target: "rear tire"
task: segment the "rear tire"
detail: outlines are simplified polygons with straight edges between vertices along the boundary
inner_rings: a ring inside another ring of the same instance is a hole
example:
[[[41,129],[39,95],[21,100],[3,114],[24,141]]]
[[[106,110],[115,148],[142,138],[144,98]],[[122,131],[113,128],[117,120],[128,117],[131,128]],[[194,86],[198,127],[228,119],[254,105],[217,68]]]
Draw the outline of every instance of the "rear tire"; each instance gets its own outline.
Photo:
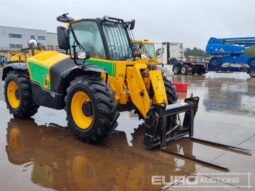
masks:
[[[249,73],[252,78],[255,78],[255,70],[251,70],[250,73]]]
[[[178,99],[178,95],[176,94],[176,90],[174,86],[172,84],[170,80],[168,80],[164,75],[163,77],[164,83],[166,91],[167,98],[168,104],[172,104],[176,103]],[[141,113],[140,113],[138,109],[135,109],[135,113],[138,114],[139,118],[140,119],[144,119]]]
[[[252,78],[255,78],[255,58],[251,58],[248,62],[250,68],[254,68],[252,69],[251,69],[249,73]]]
[[[72,81],[67,89],[67,95],[65,99],[66,103],[66,110],[67,114],[68,126],[73,130],[75,135],[80,139],[89,142],[99,142],[106,138],[118,125],[117,120],[119,113],[117,109],[118,105],[114,98],[114,95],[100,78],[96,76],[81,76],[76,78]],[[86,95],[85,97],[80,99],[81,101],[79,104],[79,96]]]
[[[212,57],[209,62],[209,65],[212,66],[221,66],[222,65],[222,61],[221,58],[216,57]]]
[[[6,78],[5,79],[5,85],[4,90],[5,100],[7,104],[7,107],[12,115],[16,118],[20,118],[24,119],[29,118],[35,114],[36,114],[39,107],[33,100],[32,96],[32,92],[31,83],[29,77],[27,76],[22,72],[13,70],[8,73]]]
[[[168,101],[168,104],[171,104],[176,103],[176,102],[178,98],[178,96],[177,96],[175,88],[172,84],[170,80],[169,80],[165,77],[163,78],[166,90],[167,97]]]
[[[176,76],[177,75],[181,73],[180,66],[174,65],[173,68],[173,72]]]
[[[176,94],[176,90],[174,86],[172,84],[170,80],[169,81],[166,77],[162,78],[164,79],[164,82],[166,90],[168,102],[168,104],[172,104],[176,103],[178,99],[178,95]],[[167,120],[167,126],[169,127],[170,124],[173,123],[175,124],[176,122],[176,117],[168,117]]]
[[[187,75],[187,68],[184,66],[182,66],[181,69],[181,74],[183,75]]]

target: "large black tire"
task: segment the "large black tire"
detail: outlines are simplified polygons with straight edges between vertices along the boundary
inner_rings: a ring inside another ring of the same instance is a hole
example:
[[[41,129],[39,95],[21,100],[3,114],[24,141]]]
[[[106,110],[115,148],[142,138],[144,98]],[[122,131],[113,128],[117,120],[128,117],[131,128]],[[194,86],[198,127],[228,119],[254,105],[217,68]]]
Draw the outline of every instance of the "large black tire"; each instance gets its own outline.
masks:
[[[212,57],[209,62],[209,65],[212,66],[221,66],[222,65],[222,61],[221,58],[217,57]]]
[[[75,135],[80,139],[89,142],[99,142],[106,138],[108,134],[112,132],[118,125],[117,120],[119,113],[117,109],[118,103],[115,101],[113,92],[110,91],[108,86],[97,76],[79,76],[72,81],[67,89],[67,96],[65,97],[68,126],[73,130]],[[75,121],[71,108],[72,100],[76,92],[84,92],[89,97],[90,101],[91,114],[86,114],[92,116],[92,121],[88,127],[84,128],[80,128],[79,125]]]
[[[255,78],[255,68],[254,70],[255,66],[255,58],[251,58],[251,60],[250,58],[248,62],[250,69],[249,73],[252,78]]]
[[[200,68],[197,74],[199,75],[203,75],[204,73],[205,72],[201,69]]]
[[[176,103],[176,102],[178,98],[178,96],[177,96],[175,88],[172,84],[170,80],[169,80],[165,77],[163,78],[166,90],[167,97],[168,101],[168,104],[171,104]]]
[[[183,75],[187,75],[187,70],[186,66],[182,66],[181,69],[181,74]]]
[[[7,104],[7,107],[12,115],[16,118],[20,118],[24,119],[29,118],[35,114],[36,114],[39,107],[33,100],[32,93],[31,82],[28,76],[24,74],[24,73],[20,71],[13,70],[8,73],[6,78],[5,79],[5,85],[4,90],[5,100]],[[20,102],[17,107],[14,108],[10,103],[8,95],[11,95],[7,93],[8,85],[11,83],[15,83],[17,86],[16,96],[17,98]]]
[[[177,75],[181,73],[181,66],[175,65],[173,67],[173,72],[176,76]]]

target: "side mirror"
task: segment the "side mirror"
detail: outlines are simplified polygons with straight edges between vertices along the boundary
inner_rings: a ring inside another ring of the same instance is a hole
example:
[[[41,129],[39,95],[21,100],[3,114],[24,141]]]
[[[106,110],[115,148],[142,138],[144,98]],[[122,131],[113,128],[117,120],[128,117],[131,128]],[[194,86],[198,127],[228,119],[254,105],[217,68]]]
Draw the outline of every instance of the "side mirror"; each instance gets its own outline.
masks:
[[[65,27],[59,26],[57,29],[58,44],[60,49],[68,50],[70,48],[68,34],[67,29]]]
[[[64,23],[69,23],[74,21],[75,20],[71,17],[66,16],[68,15],[68,13],[64,13],[66,14],[63,14],[57,17],[57,21]]]
[[[129,25],[130,30],[133,30],[135,26],[135,20],[132,20],[130,23],[130,27]]]

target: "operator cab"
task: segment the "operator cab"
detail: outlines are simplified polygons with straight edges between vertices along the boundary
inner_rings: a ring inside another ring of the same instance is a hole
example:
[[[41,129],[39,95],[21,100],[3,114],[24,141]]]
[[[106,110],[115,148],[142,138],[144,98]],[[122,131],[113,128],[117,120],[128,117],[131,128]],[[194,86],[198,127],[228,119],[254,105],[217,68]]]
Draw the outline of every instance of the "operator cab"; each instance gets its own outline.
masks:
[[[100,19],[85,19],[75,20],[72,18],[67,16],[67,14],[63,14],[56,19],[59,21],[68,24],[68,29],[64,27],[58,27],[57,30],[59,47],[67,51],[74,60],[84,60],[90,57],[94,58],[112,60],[129,60],[133,59],[130,36],[129,32],[133,29],[135,25],[135,21],[133,20],[130,22],[125,22],[121,19],[114,18],[110,17],[104,17]]]

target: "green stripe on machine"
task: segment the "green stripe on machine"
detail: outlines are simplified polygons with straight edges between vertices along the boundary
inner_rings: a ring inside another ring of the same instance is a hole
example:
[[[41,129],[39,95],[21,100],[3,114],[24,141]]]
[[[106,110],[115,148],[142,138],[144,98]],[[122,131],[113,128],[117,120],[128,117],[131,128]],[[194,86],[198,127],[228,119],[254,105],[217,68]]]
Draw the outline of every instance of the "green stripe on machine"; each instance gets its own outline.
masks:
[[[100,61],[100,60],[87,59],[86,62],[90,64],[98,66],[105,69],[110,76],[116,76],[116,64],[115,64],[111,62]]]
[[[28,64],[29,69],[31,77],[31,80],[35,82],[39,83],[42,88],[45,88],[45,86],[44,85],[46,76],[49,75],[49,69],[44,66],[41,65],[35,62],[31,61],[29,61]],[[46,88],[48,89],[50,89],[51,85],[50,87],[50,82],[48,83]]]

